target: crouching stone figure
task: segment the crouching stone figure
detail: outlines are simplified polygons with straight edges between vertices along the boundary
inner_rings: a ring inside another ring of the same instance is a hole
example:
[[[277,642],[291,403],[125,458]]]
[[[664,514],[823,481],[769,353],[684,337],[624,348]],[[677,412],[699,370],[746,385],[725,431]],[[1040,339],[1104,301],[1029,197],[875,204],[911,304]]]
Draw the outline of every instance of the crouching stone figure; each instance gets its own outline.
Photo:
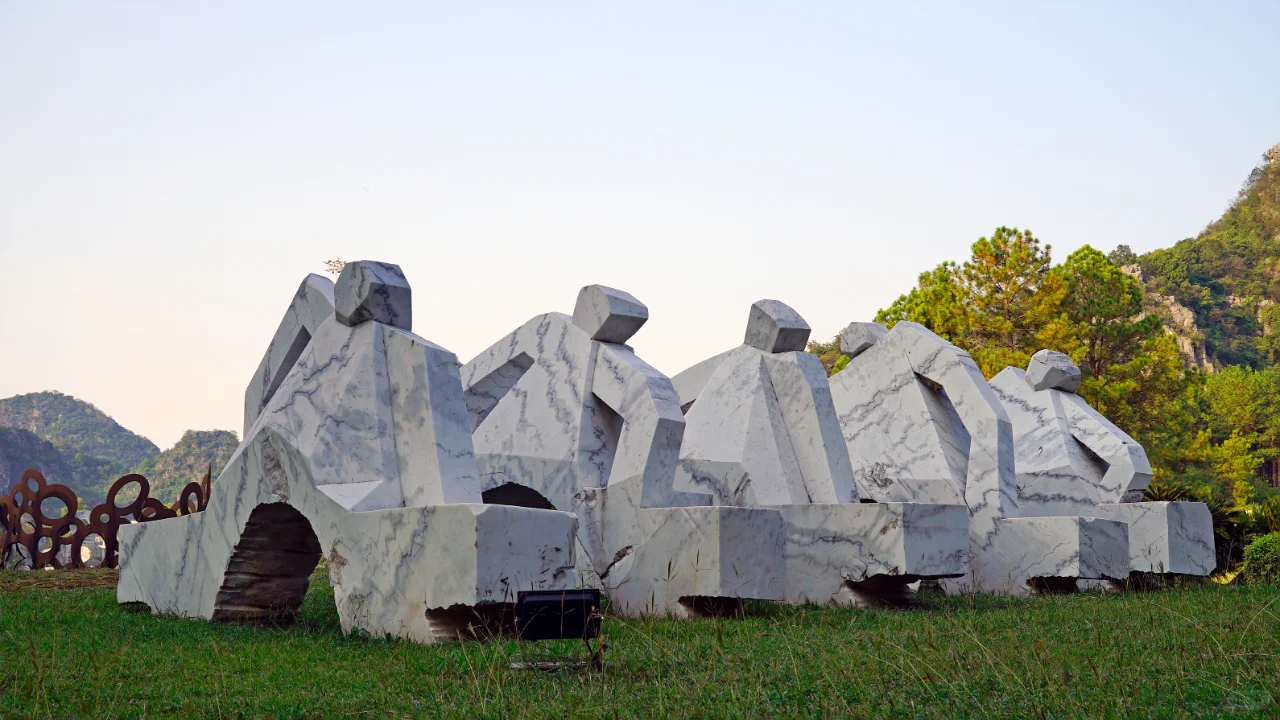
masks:
[[[783,516],[786,599],[792,603],[903,604],[913,599],[907,585],[919,580],[955,577],[968,573],[968,513],[960,503],[942,501],[865,503],[861,501],[824,368],[817,357],[805,351],[810,327],[792,308],[776,300],[761,300],[751,305],[743,345],[693,366],[672,379],[689,425],[681,449],[676,488],[710,493],[717,505],[770,508]]]
[[[569,589],[577,585],[573,554],[576,519],[569,513],[482,504],[456,356],[411,332],[411,290],[398,265],[364,261],[347,264],[336,284],[313,274],[302,283],[246,393],[245,439],[214,484],[206,512],[120,528],[120,603],[146,603],[153,612],[208,619],[261,620],[296,614],[320,558],[326,558],[342,628],[426,642],[456,638],[498,616],[521,589]]]
[[[1213,572],[1216,564],[1211,513],[1205,504],[1193,502],[1141,502],[1153,474],[1143,447],[1075,394],[1081,379],[1080,369],[1063,353],[1042,349],[1031,358],[1026,371],[1009,366],[989,381],[1012,422],[1020,512],[1023,517],[1078,515],[1121,521],[1128,525],[1130,573],[1175,574],[1206,576]]]

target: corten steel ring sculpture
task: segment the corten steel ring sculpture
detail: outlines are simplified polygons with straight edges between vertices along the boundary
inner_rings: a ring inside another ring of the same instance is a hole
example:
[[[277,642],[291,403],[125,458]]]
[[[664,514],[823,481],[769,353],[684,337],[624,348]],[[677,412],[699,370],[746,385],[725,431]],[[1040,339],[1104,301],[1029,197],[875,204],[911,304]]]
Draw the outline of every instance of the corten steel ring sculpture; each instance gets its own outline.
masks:
[[[150,483],[144,476],[137,474],[124,475],[113,483],[104,502],[93,508],[87,521],[77,518],[78,500],[74,492],[65,485],[48,483],[39,471],[30,468],[6,495],[0,496],[0,567],[16,566],[37,569],[47,568],[116,567],[118,562],[117,530],[122,523],[143,522],[191,514],[205,510],[210,493],[211,466],[201,481],[188,483],[172,507],[150,496]],[[85,541],[94,535],[101,539],[103,550],[101,557],[85,562],[84,554]],[[137,485],[137,496],[126,505],[117,504],[121,491],[131,485]],[[56,500],[60,507],[48,501]]]

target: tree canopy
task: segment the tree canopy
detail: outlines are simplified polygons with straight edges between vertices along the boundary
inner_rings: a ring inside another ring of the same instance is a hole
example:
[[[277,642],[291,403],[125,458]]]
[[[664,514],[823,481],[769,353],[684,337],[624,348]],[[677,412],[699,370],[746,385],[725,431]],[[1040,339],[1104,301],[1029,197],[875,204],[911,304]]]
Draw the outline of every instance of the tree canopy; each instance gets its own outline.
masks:
[[[1028,230],[1003,226],[972,244],[970,257],[961,263],[945,262],[919,275],[916,285],[877,314],[876,320],[889,326],[904,320],[920,323],[970,353],[988,379],[1007,366],[1025,367],[1031,355],[1046,347],[1067,353],[1082,370],[1081,397],[1144,445],[1159,480],[1188,484],[1213,493],[1228,505],[1243,509],[1264,496],[1276,495],[1280,479],[1280,370],[1273,368],[1231,367],[1209,376],[1186,364],[1175,336],[1164,328],[1159,317],[1144,310],[1144,287],[1122,268],[1140,259],[1124,244],[1107,254],[1086,244],[1053,266],[1049,247]],[[838,339],[810,345],[830,372],[838,372],[848,361],[840,354]],[[1280,309],[1269,322],[1280,323]],[[1280,355],[1280,340],[1273,352]]]

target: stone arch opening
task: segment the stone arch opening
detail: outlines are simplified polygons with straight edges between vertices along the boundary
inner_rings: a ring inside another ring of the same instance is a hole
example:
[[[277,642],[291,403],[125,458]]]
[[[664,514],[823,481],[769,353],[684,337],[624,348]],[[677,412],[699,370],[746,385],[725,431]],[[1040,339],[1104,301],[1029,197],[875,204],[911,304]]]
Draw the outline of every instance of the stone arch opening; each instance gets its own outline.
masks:
[[[495,504],[515,506],[538,509],[555,510],[557,509],[547,498],[534,489],[515,483],[508,482],[488,490],[482,492],[482,502],[486,504]]]
[[[321,556],[320,544],[308,520],[296,509],[284,503],[261,504],[253,510],[233,551],[221,586],[216,596],[213,620],[262,621],[289,619],[296,615],[305,597],[310,577]]]

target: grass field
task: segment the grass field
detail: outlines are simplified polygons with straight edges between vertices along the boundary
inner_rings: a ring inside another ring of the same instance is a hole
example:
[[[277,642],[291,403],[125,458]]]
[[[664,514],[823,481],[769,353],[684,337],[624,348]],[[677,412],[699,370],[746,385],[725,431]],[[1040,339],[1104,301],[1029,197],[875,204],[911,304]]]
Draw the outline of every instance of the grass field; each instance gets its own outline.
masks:
[[[314,579],[299,621],[287,627],[252,627],[163,618],[126,611],[115,604],[112,571],[0,572],[0,716],[285,716],[442,715],[475,717],[636,716],[959,716],[963,717],[1186,716],[1276,717],[1280,710],[1280,588],[1205,585],[1145,593],[1076,594],[1010,600],[981,596],[927,597],[924,608],[906,611],[759,606],[745,619],[693,621],[607,619],[607,664],[603,670],[512,671],[510,662],[559,655],[586,656],[582,642],[520,644],[514,641],[422,645],[341,634],[323,569]]]

